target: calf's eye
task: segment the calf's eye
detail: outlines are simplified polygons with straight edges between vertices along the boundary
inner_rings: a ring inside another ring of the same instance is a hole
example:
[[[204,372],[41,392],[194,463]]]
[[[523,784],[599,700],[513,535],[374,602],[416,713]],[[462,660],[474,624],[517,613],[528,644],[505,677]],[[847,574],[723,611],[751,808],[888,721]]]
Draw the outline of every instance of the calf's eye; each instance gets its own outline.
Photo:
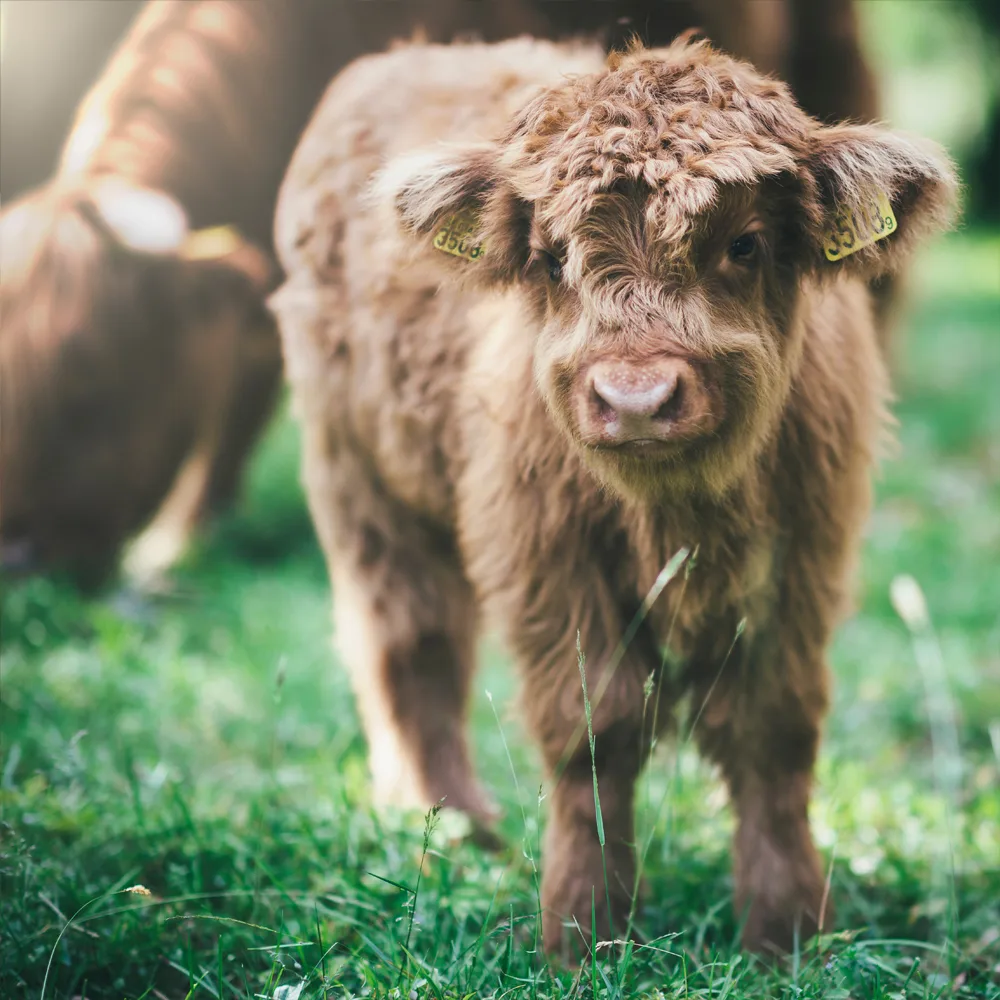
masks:
[[[557,284],[561,280],[562,270],[562,264],[557,257],[547,251],[543,251],[542,255],[550,280]]]
[[[729,249],[729,256],[731,260],[745,262],[751,259],[754,255],[756,251],[758,242],[756,234],[752,233],[745,233],[732,242]]]

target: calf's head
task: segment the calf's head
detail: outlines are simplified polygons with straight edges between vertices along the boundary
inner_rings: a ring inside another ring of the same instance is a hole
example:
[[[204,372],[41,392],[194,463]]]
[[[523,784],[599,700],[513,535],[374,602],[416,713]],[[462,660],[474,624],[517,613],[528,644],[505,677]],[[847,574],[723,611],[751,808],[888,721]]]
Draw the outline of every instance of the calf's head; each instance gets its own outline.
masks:
[[[532,318],[523,335],[530,338],[536,386],[552,418],[597,476],[621,494],[649,497],[678,489],[722,493],[742,474],[777,427],[801,351],[803,302],[846,274],[868,279],[895,267],[915,239],[947,222],[956,186],[942,151],[870,125],[823,126],[798,109],[785,86],[699,42],[681,40],[669,48],[613,55],[602,73],[565,81],[529,102],[495,143],[442,146],[401,158],[387,166],[375,188],[393,208],[403,233],[452,252],[440,257],[457,279],[492,286],[516,286]],[[858,250],[864,235],[892,233]],[[883,194],[895,216],[875,208]],[[853,231],[842,220],[854,212]]]

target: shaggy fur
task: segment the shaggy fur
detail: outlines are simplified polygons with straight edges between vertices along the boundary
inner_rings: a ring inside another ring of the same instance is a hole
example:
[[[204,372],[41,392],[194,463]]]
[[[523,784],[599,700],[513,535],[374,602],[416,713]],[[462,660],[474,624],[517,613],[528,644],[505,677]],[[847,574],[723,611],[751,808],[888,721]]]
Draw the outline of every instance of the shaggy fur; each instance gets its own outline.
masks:
[[[722,769],[739,822],[734,842],[737,908],[746,915],[744,942],[752,948],[788,947],[797,927],[804,940],[819,922],[823,879],[807,820],[811,776],[828,697],[825,649],[847,601],[850,572],[869,501],[869,474],[883,429],[886,386],[865,281],[896,268],[914,242],[948,221],[955,183],[941,150],[870,126],[822,126],[799,109],[785,86],[697,42],[603,58],[599,49],[520,41],[495,46],[409,47],[356,62],[331,85],[295,155],[280,196],[276,234],[288,281],[275,297],[289,375],[304,433],[304,480],[332,576],[339,647],[353,679],[370,745],[376,796],[391,803],[446,803],[487,819],[491,807],[474,778],[462,728],[480,608],[504,633],[524,675],[526,716],[553,777],[542,886],[546,945],[557,949],[569,917],[588,927],[593,892],[601,935],[623,927],[634,885],[632,789],[656,720],[689,694],[697,743]],[[654,370],[680,372],[687,389],[657,447],[603,448],[592,395],[600,365],[639,381]],[[859,203],[873,185],[889,194],[900,226],[890,238],[833,265],[823,257],[824,239],[839,206]],[[591,692],[612,904],[606,907],[577,658],[578,635]],[[619,660],[615,650],[660,570],[683,545],[697,550],[685,583],[668,586]],[[459,208],[474,214],[485,253],[475,262],[442,254],[431,245],[439,225]],[[734,241],[751,231],[758,241],[749,259],[733,258]],[[708,424],[684,422],[693,397]],[[648,678],[655,680],[654,712],[643,699]],[[664,646],[683,667],[665,670]]]

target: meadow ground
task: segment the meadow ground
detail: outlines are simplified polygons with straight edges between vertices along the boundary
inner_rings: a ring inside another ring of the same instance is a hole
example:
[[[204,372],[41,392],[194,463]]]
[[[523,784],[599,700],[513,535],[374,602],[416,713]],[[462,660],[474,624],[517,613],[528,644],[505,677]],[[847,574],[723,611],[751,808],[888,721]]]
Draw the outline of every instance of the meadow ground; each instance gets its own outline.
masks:
[[[899,454],[884,465],[863,563],[858,614],[840,631],[833,653],[837,694],[819,772],[813,824],[832,875],[838,934],[805,943],[788,962],[770,964],[739,953],[728,858],[731,819],[717,778],[682,741],[661,745],[642,785],[639,824],[646,888],[634,947],[604,947],[579,972],[548,967],[537,949],[536,863],[545,808],[538,764],[519,723],[511,665],[488,640],[475,690],[474,735],[480,770],[505,809],[502,850],[486,853],[466,840],[452,817],[443,816],[427,835],[422,816],[378,817],[369,807],[364,747],[345,676],[330,651],[328,585],[297,484],[297,437],[287,416],[275,425],[255,465],[246,504],[186,562],[171,594],[150,600],[119,590],[86,601],[55,581],[34,580],[3,592],[0,997],[60,998],[447,997],[823,997],[827,998],[1000,997],[1000,235],[966,234],[950,238],[922,258],[898,344]],[[902,573],[922,586],[933,625],[904,624],[893,609],[889,586]],[[150,896],[121,892],[139,882]]]

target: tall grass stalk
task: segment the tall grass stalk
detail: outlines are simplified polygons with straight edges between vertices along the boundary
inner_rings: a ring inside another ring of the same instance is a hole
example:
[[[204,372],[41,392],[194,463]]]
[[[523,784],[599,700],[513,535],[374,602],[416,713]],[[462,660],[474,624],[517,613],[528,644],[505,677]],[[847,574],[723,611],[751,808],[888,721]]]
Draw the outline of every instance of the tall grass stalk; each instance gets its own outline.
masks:
[[[587,687],[585,658],[581,645],[579,630],[577,636],[577,656],[582,688],[591,763],[597,834],[601,851],[603,874],[609,925],[609,938],[614,941],[614,932],[605,848],[606,839],[600,800],[598,779],[596,765],[595,740],[592,721],[592,709]],[[596,916],[592,897],[592,929],[593,933],[592,948],[592,960],[596,961],[597,942],[596,935]],[[612,965],[617,979],[616,956],[613,945],[610,950]]]
[[[731,642],[710,687],[683,737],[678,743],[671,780],[664,792],[637,859],[636,876],[626,935],[626,940],[630,935],[634,922],[636,905],[642,874],[655,833],[668,801],[672,801],[678,783],[681,754],[692,738],[694,730],[730,659],[737,642],[744,632],[747,624],[745,617],[738,624]],[[650,758],[653,752],[650,748]]]
[[[50,952],[39,997],[39,1000],[45,1000],[45,996],[53,962],[60,943],[67,931],[73,926],[75,922],[91,905],[115,895],[128,893],[144,896],[149,896],[150,892],[145,886],[138,884],[121,889],[113,889],[92,898],[86,902],[65,922],[58,935]]]
[[[690,555],[690,550],[686,547],[681,547],[671,558],[659,573],[639,608],[624,632],[622,637],[603,668],[592,699],[593,710],[598,708],[611,683],[624,655],[656,601],[666,587],[675,577]],[[574,754],[587,730],[585,719],[576,729],[568,741],[555,771],[555,781],[560,776]]]
[[[424,866],[429,848],[432,835],[442,807],[439,803],[431,807],[426,814],[422,842],[422,849],[415,886],[409,900],[409,911],[405,941],[403,946],[404,960],[400,967],[397,988],[401,987],[403,979],[409,969],[410,961],[410,945]]]
[[[491,692],[487,689],[486,694],[496,721],[513,780],[521,815],[524,834],[522,842],[522,852],[531,865],[533,887],[536,899],[536,912],[534,942],[534,954],[538,953],[540,942],[541,916],[541,904],[539,870],[530,841],[530,836],[522,794],[506,736]],[[543,797],[540,788],[538,799],[538,810]],[[536,821],[536,830],[541,828]],[[513,922],[510,933],[513,934]]]
[[[697,543],[684,565],[684,574],[680,591],[663,646],[659,673],[656,679],[652,721],[650,733],[650,740],[647,763],[651,760],[657,744],[657,736],[659,729],[659,711],[663,680],[667,670],[667,662],[672,646],[674,631],[678,615],[683,606],[690,577],[697,563],[699,548]],[[647,778],[647,798],[651,787]]]
[[[947,895],[946,938],[950,942],[955,940],[957,927],[957,902],[954,818],[960,808],[960,791],[962,768],[956,709],[951,696],[943,653],[929,614],[925,597],[920,585],[911,575],[900,575],[893,579],[890,589],[890,597],[894,608],[910,633],[911,643],[923,684],[930,732],[935,787],[945,803],[944,828],[946,843],[946,860],[944,866],[937,866],[932,873],[934,889]]]

